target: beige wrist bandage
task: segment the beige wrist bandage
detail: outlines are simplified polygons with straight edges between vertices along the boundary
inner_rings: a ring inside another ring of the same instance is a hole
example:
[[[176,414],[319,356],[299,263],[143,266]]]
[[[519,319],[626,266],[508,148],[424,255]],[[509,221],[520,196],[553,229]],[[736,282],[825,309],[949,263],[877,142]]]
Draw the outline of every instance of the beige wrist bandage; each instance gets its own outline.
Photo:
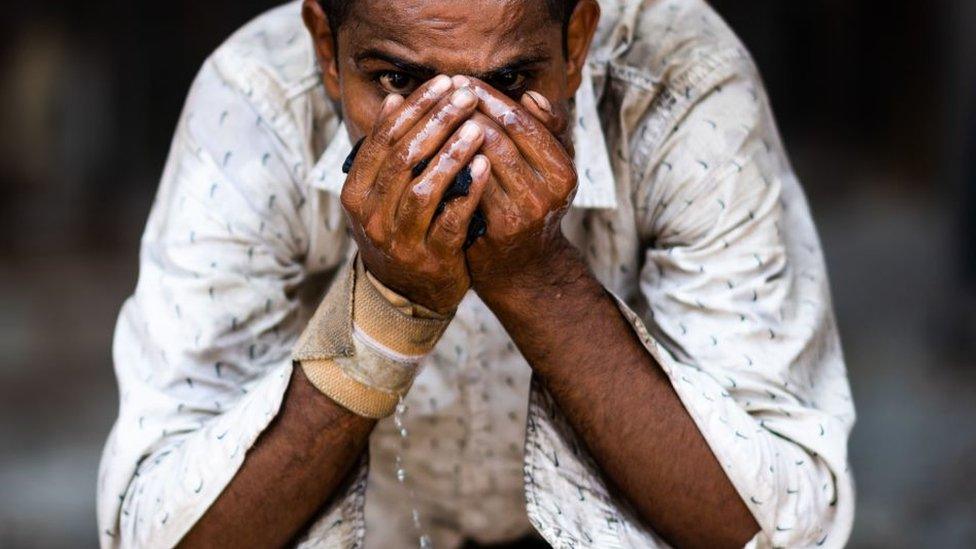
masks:
[[[420,360],[432,350],[452,318],[445,317],[413,303],[385,287],[365,270],[358,256],[339,273],[296,346],[292,358],[299,361],[306,376],[314,386],[339,404],[363,417],[380,418],[392,414],[401,395],[405,394],[415,378]]]

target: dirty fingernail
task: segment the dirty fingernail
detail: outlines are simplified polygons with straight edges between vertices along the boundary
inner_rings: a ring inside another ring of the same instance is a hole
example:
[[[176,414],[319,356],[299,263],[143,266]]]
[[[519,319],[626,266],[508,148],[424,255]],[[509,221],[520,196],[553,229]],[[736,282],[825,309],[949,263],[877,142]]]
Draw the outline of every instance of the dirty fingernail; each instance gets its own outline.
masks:
[[[455,87],[460,88],[470,85],[470,80],[466,77],[462,75],[457,75],[451,78]]]
[[[441,94],[449,90],[452,86],[452,81],[449,76],[444,75],[440,75],[435,77],[431,85],[431,91],[437,94]]]
[[[526,92],[536,103],[541,109],[551,113],[551,105],[548,99],[540,93],[532,90]]]
[[[468,88],[464,87],[454,92],[451,98],[451,103],[458,108],[468,108],[476,102],[476,98]]]
[[[472,176],[476,178],[480,178],[488,169],[488,161],[486,157],[479,154],[472,161],[470,165],[471,172]]]
[[[460,137],[465,141],[473,141],[481,134],[482,130],[479,125],[471,121],[465,122],[460,131]]]
[[[389,94],[384,100],[381,106],[381,115],[385,116],[391,112],[396,106],[399,102],[398,100],[402,99],[401,95],[393,94]]]

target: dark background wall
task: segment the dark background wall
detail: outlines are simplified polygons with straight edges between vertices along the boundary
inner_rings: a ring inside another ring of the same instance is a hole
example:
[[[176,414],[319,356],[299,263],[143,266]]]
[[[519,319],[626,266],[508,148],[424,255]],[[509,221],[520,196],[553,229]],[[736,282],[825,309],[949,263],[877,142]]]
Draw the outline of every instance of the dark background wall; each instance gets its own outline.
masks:
[[[712,3],[742,36],[762,70],[795,166],[807,189],[824,243],[859,416],[850,449],[860,499],[853,547],[976,547],[976,290],[976,1],[720,0]],[[186,90],[204,57],[242,23],[273,4],[251,0],[143,2],[96,0],[60,4],[14,0],[0,10],[0,361],[0,546],[94,546],[94,482],[98,456],[118,405],[110,357],[111,334],[119,305],[135,286],[137,244]]]

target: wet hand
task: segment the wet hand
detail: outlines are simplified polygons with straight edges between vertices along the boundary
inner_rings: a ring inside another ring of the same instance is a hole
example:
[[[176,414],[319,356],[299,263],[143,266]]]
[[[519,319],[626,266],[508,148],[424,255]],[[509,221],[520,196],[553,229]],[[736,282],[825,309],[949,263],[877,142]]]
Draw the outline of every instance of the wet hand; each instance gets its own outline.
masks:
[[[382,283],[410,300],[440,313],[451,313],[471,285],[463,249],[469,223],[487,186],[490,164],[485,155],[477,154],[485,135],[482,126],[468,120],[475,111],[478,101],[470,88],[455,88],[450,78],[442,75],[427,82],[405,99],[397,95],[387,96],[371,133],[360,142],[341,193],[341,201],[366,268]],[[453,184],[458,174],[469,164],[471,180],[467,195],[452,198],[439,207],[447,189]]]
[[[486,84],[473,78],[455,77],[455,85],[469,85],[478,97],[478,113],[471,118],[484,128],[481,151],[491,163],[491,182],[482,197],[480,207],[487,220],[487,233],[466,251],[473,287],[482,297],[515,284],[526,284],[551,270],[548,261],[569,245],[562,234],[560,223],[575,194],[577,179],[571,153],[563,143],[568,143],[566,116],[555,111],[550,102],[537,93],[527,94],[517,103]]]

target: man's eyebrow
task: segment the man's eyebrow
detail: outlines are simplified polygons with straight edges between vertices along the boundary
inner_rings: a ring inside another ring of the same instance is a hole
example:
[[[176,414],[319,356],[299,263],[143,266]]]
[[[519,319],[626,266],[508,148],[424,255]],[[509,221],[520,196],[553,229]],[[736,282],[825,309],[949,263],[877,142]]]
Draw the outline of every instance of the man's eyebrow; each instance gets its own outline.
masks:
[[[481,80],[485,81],[489,81],[498,76],[507,73],[514,72],[529,66],[547,62],[551,60],[551,56],[545,53],[530,55],[515,59],[501,66],[489,70],[479,74],[472,75]]]
[[[436,68],[421,64],[412,62],[380,50],[371,48],[356,54],[354,58],[357,63],[369,59],[381,60],[394,66],[401,70],[421,77],[430,78],[440,73]],[[492,79],[502,74],[519,70],[532,65],[547,62],[552,59],[547,53],[537,53],[514,59],[502,65],[477,74],[470,75],[485,81]]]
[[[437,70],[431,67],[425,65],[414,63],[376,49],[368,49],[356,54],[354,59],[358,63],[367,59],[375,59],[387,62],[401,70],[418,76],[430,78],[438,74]]]

